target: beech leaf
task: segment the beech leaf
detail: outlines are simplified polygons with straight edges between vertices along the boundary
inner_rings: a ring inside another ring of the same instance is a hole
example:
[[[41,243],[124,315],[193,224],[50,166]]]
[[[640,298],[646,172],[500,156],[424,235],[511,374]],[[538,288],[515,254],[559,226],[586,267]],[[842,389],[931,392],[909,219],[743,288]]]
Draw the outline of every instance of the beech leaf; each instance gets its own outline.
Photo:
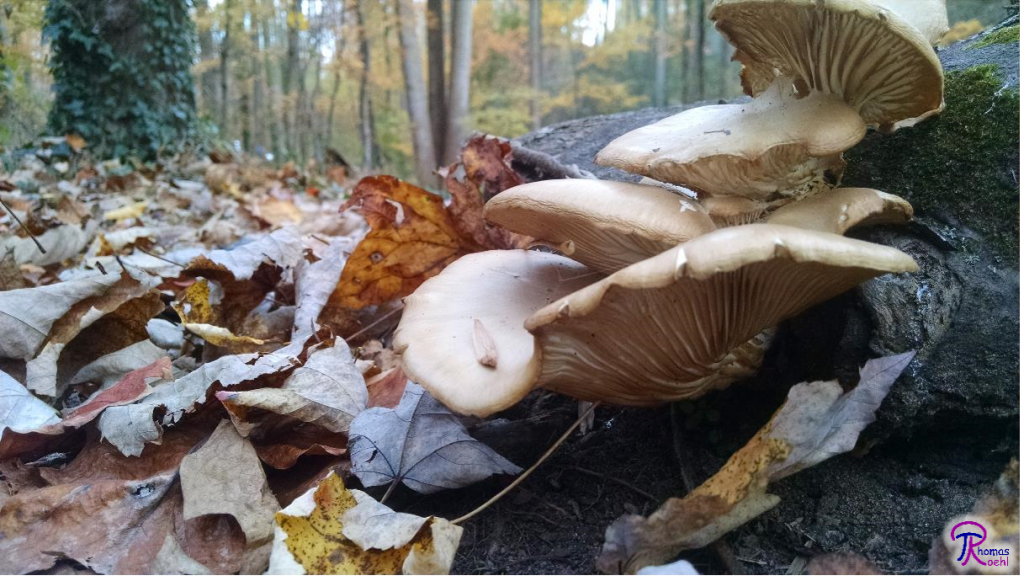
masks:
[[[801,383],[792,387],[785,402],[766,425],[714,475],[683,498],[671,498],[650,516],[624,515],[607,528],[604,546],[598,560],[598,568],[607,574],[634,573],[646,566],[663,564],[683,550],[700,548],[775,506],[781,499],[767,492],[768,484],[853,449],[862,430],[875,419],[874,413],[896,380],[916,353],[912,352],[871,360],[862,368],[860,383],[845,395],[837,380]]]
[[[352,423],[350,430],[350,452],[353,464],[353,472],[365,486],[377,486],[399,481],[417,492],[425,494],[468,486],[495,474],[516,474],[521,470],[487,446],[472,438],[457,417],[418,385],[409,383],[397,408],[371,408],[360,413]]]

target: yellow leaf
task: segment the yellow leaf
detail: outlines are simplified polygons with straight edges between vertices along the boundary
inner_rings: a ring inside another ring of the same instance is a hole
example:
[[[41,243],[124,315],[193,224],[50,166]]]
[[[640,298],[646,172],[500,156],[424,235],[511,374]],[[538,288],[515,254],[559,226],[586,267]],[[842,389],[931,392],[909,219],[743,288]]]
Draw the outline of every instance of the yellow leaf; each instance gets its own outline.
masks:
[[[268,574],[448,574],[462,534],[462,528],[437,517],[420,517],[393,511],[359,490],[348,490],[339,476],[332,472],[318,485],[276,515],[276,530]]]
[[[106,212],[103,217],[104,220],[112,220],[116,221],[134,219],[140,218],[148,206],[148,202],[143,201],[137,203],[131,204]]]

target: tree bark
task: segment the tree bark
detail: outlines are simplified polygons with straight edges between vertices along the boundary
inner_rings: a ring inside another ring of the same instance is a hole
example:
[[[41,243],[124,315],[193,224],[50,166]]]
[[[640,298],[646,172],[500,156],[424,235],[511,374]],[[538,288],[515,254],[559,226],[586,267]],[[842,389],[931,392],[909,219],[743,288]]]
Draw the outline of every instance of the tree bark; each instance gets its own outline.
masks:
[[[292,97],[293,76],[298,67],[298,50],[299,38],[298,34],[299,22],[302,16],[302,0],[294,0],[294,6],[288,10],[288,16],[286,24],[287,32],[286,58],[282,70],[282,100],[281,113],[285,155],[292,158],[295,154],[295,147],[293,131],[292,117],[297,104]]]
[[[224,7],[224,35],[221,46],[220,63],[220,107],[218,119],[219,130],[222,137],[228,136],[228,116],[230,96],[229,91],[229,64],[231,45],[232,12],[233,0],[225,0]]]
[[[667,12],[666,0],[654,0],[654,15],[655,29],[653,50],[654,54],[654,76],[652,100],[652,105],[659,107],[666,105],[666,93],[665,89],[667,48],[666,28]]]
[[[432,114],[432,133],[436,158],[435,163],[439,166],[444,164],[445,139],[447,130],[446,115],[447,104],[446,99],[445,58],[444,33],[444,0],[427,0],[427,37],[429,98],[430,110]]]
[[[696,78],[695,83],[697,91],[697,99],[702,101],[705,97],[704,77],[705,65],[706,24],[705,20],[706,16],[704,0],[696,0],[696,11],[694,15],[694,20],[696,24],[696,44],[694,50],[696,57]]]
[[[402,64],[407,105],[411,128],[417,179],[421,185],[431,185],[436,181],[432,173],[436,167],[436,156],[433,146],[426,88],[423,73],[422,61],[416,34],[416,14],[411,0],[397,0],[399,27],[399,39],[402,51]]]
[[[530,82],[532,92],[529,105],[532,127],[533,131],[541,127],[541,113],[540,109],[542,50],[541,28],[542,5],[541,0],[530,0],[529,9],[529,39],[528,43]],[[605,20],[605,28],[607,32],[607,14]]]
[[[447,132],[445,140],[445,150],[444,163],[451,163],[457,159],[466,135],[470,100],[470,84],[472,49],[473,0],[452,0],[452,52],[449,91],[448,95]]]
[[[212,113],[220,110],[218,103],[218,89],[217,72],[208,67],[200,75],[199,103],[202,108]],[[208,63],[217,58],[215,44],[211,27],[207,24],[199,31],[198,36],[200,51],[200,63]],[[195,4],[197,13],[197,20],[205,19],[209,12],[209,6],[207,0],[197,0]]]
[[[262,45],[265,75],[266,97],[266,107],[265,114],[269,127],[269,138],[274,159],[278,161],[282,159],[281,131],[279,122],[280,116],[279,108],[280,100],[276,78],[275,69],[269,48],[272,44],[271,23],[264,13],[260,23],[262,38]],[[270,4],[266,14],[273,14],[273,7],[272,0],[269,0]]]
[[[369,87],[369,81],[371,70],[371,56],[364,21],[364,0],[357,0],[356,13],[358,38],[362,67],[360,81],[359,100],[360,134],[363,150],[362,167],[364,172],[368,172],[373,168],[379,166],[379,151],[376,141],[373,107]]]

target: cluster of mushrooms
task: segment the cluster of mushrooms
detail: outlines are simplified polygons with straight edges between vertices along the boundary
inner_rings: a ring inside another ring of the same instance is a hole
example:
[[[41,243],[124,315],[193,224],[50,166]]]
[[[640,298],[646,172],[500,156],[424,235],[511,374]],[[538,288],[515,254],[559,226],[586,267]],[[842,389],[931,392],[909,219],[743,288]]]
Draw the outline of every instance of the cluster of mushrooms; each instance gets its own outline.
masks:
[[[778,323],[875,276],[917,271],[915,260],[896,249],[843,236],[849,228],[875,223],[902,223],[912,218],[912,206],[901,198],[871,189],[837,187],[845,165],[842,153],[862,140],[868,127],[886,134],[937,113],[943,108],[943,74],[933,46],[948,27],[944,0],[717,0],[709,13],[717,28],[735,48],[749,102],[698,107],[625,134],[604,147],[596,162],[644,176],[640,184],[581,179],[548,180],[514,187],[487,201],[486,220],[530,237],[547,250],[497,250],[463,256],[409,295],[394,341],[406,374],[454,411],[483,417],[513,406],[537,386],[587,401],[639,406],[695,398],[755,373]]]

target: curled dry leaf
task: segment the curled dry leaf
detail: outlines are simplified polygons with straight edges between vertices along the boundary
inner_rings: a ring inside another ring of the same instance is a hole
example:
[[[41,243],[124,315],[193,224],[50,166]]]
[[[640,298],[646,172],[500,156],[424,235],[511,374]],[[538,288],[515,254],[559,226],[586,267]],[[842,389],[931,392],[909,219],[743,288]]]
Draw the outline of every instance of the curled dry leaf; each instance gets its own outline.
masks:
[[[36,288],[17,289],[0,293],[0,318],[4,331],[0,339],[0,356],[28,362],[26,387],[42,395],[56,396],[58,386],[58,363],[66,347],[85,329],[110,316],[103,327],[97,327],[89,341],[79,341],[84,360],[81,364],[145,339],[145,322],[163,305],[150,290],[157,282],[139,272],[138,279],[127,272],[113,273]],[[78,368],[69,370],[68,379]],[[142,329],[136,329],[141,318]]]
[[[37,398],[15,379],[0,369],[0,452],[3,448],[5,435],[8,431],[22,433],[29,432],[51,423],[59,421],[57,413],[53,408]]]
[[[361,412],[353,422],[350,431],[350,451],[354,472],[365,486],[376,486],[400,482],[417,492],[425,494],[468,486],[495,474],[516,474],[521,470],[487,446],[471,437],[458,418],[418,385],[410,383],[406,387],[400,403],[395,409],[373,408]]]
[[[447,574],[451,568],[462,533],[462,528],[438,517],[423,517],[395,512],[361,491],[346,489],[341,478],[332,472],[316,487],[297,499],[277,515],[273,549],[268,574]]]
[[[510,166],[511,148],[507,142],[478,135],[469,141],[462,153],[461,161],[445,170],[445,183],[452,196],[452,203],[446,207],[442,198],[410,184],[389,176],[366,177],[358,183],[346,208],[358,204],[371,229],[349,259],[330,304],[335,307],[355,309],[384,303],[410,294],[426,279],[463,254],[485,250],[525,248],[530,239],[485,223],[483,207],[484,199],[523,181]]]
[[[296,278],[296,311],[293,324],[292,341],[302,341],[315,333],[317,321],[323,309],[338,283],[346,262],[345,258],[353,249],[353,241],[345,237],[335,237],[330,243],[316,262],[304,262]]]
[[[272,517],[280,508],[268,485],[262,466],[252,445],[238,433],[227,420],[221,422],[207,441],[200,447],[186,456],[182,461],[180,469],[181,486],[184,500],[183,513],[186,519],[218,514],[228,514],[235,518],[246,538],[241,570],[241,574],[259,574],[266,568],[270,552],[270,543],[273,537]]]
[[[164,428],[174,425],[206,400],[216,387],[229,388],[258,380],[268,381],[271,377],[297,367],[300,363],[297,358],[304,346],[294,344],[275,352],[263,355],[249,354],[225,356],[205,364],[180,378],[153,386],[153,391],[138,401],[125,405],[112,406],[104,410],[99,420],[98,427],[104,438],[112,443],[126,456],[138,456],[148,442],[160,442]],[[157,411],[162,411],[162,417],[157,419]]]
[[[665,563],[682,550],[700,548],[775,506],[781,500],[766,490],[769,483],[853,449],[862,430],[874,420],[874,413],[915,352],[869,360],[862,369],[860,383],[845,395],[837,381],[800,383],[791,388],[786,401],[766,425],[713,476],[685,497],[670,499],[649,517],[626,515],[615,521],[606,531],[605,543],[597,567],[605,573],[634,573],[645,566]]]
[[[240,392],[219,391],[216,395],[228,411],[239,433],[253,441],[261,458],[276,469],[290,468],[303,453],[314,452],[338,455],[345,451],[349,426],[356,415],[367,407],[367,391],[364,379],[353,363],[348,346],[338,338],[334,345],[312,352],[303,366],[295,370],[280,388],[264,388]]]

